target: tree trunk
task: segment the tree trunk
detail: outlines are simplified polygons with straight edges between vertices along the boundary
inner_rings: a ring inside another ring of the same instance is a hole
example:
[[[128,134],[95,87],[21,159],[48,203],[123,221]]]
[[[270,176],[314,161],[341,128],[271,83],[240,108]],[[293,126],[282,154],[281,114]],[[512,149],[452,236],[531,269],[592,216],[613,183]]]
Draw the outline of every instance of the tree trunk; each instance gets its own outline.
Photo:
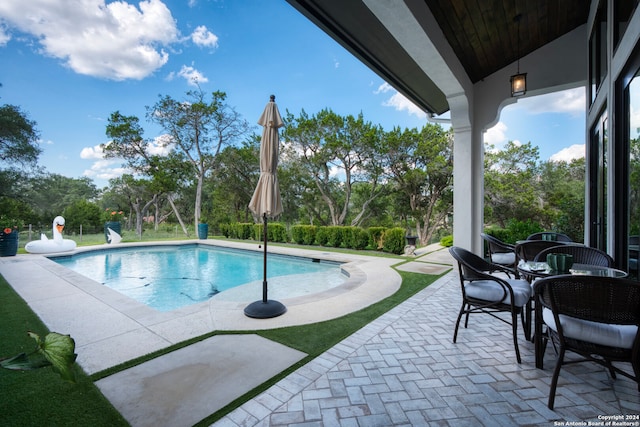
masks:
[[[194,218],[195,222],[194,226],[197,228],[198,224],[199,224],[201,215],[202,193],[204,177],[204,173],[201,171],[199,171],[197,182],[197,186],[195,200]]]
[[[189,237],[188,229],[186,227],[174,203],[171,195],[168,195],[167,198],[178,221],[185,235],[185,236]]]

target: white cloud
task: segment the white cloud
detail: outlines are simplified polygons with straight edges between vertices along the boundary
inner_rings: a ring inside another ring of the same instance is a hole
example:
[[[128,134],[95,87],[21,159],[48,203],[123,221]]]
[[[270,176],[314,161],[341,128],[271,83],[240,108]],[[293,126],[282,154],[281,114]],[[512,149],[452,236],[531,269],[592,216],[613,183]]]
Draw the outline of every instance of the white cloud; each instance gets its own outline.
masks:
[[[502,122],[498,122],[497,124],[485,131],[484,136],[484,144],[490,144],[496,146],[504,144],[507,140],[506,133],[507,128],[506,124]]]
[[[381,94],[389,92],[392,92],[392,96],[382,103],[383,106],[392,107],[398,111],[407,111],[410,115],[414,115],[421,119],[426,119],[426,113],[419,108],[412,102],[403,95],[398,92],[386,82],[378,87],[374,94]]]
[[[42,54],[60,59],[70,68],[80,74],[114,80],[141,79],[149,75],[166,63],[169,55],[163,48],[179,41],[179,32],[172,14],[161,0],[143,0],[138,4],[139,8],[123,1],[115,1],[107,3],[103,0],[68,0],[63,2],[44,0],[3,0],[0,4],[0,17],[7,27],[7,32],[14,30],[29,34],[38,40]]]
[[[200,72],[193,67],[189,66],[183,65],[181,69],[176,75],[185,79],[189,85],[196,86],[200,83],[204,83],[208,82],[208,78],[207,78]]]
[[[169,154],[173,147],[171,144],[172,140],[171,136],[167,134],[164,134],[157,137],[149,143],[148,150],[149,154],[154,155],[165,156]]]
[[[530,114],[553,113],[568,113],[573,115],[584,114],[586,106],[585,101],[586,92],[584,87],[572,89],[536,96],[529,98],[523,98],[513,105],[513,108],[525,108]]]
[[[4,25],[0,24],[0,47],[2,47],[6,45],[11,38],[11,37],[8,33],[7,29]]]
[[[567,147],[552,155],[548,160],[555,162],[569,162],[575,159],[584,158],[585,156],[585,144],[575,144]]]
[[[218,46],[218,37],[207,29],[206,26],[198,26],[192,34],[191,37],[193,43],[199,46],[215,48]]]
[[[104,158],[104,154],[102,149],[100,145],[96,145],[92,147],[86,147],[82,149],[80,155],[81,159],[102,159]]]
[[[122,166],[118,160],[110,159],[112,160],[102,160],[94,162],[91,167],[83,172],[83,176],[99,180],[107,180],[120,177],[125,174],[131,174],[130,170]]]

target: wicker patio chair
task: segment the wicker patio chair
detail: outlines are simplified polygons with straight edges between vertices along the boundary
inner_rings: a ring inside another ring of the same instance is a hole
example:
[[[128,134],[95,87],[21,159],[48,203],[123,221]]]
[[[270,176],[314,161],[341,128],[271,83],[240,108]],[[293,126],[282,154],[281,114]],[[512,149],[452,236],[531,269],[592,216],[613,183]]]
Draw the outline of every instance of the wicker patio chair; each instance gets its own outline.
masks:
[[[499,320],[512,326],[513,339],[517,362],[521,363],[517,334],[518,315],[521,316],[526,339],[529,339],[530,333],[531,318],[530,313],[532,289],[529,283],[523,280],[509,278],[512,272],[508,268],[487,262],[482,258],[462,248],[456,246],[449,248],[449,252],[458,263],[458,267],[462,294],[462,303],[454,330],[453,342],[456,343],[459,326],[462,316],[466,315],[464,327],[468,327],[469,315],[473,313],[486,313]],[[497,315],[498,312],[508,312],[511,316],[511,321]],[[501,271],[507,274],[507,278],[497,277],[490,272]]]
[[[601,266],[606,267],[613,267],[614,262],[612,258],[605,252],[596,248],[578,245],[557,245],[543,250],[538,253],[533,261],[546,262],[547,254],[554,253],[558,253],[569,254],[573,256],[573,262],[579,264],[584,264]]]
[[[534,285],[534,297],[537,305],[536,316],[540,315],[547,326],[547,334],[557,352],[557,359],[550,387],[548,407],[553,409],[559,374],[563,365],[587,361],[595,362],[607,368],[614,379],[618,373],[637,382],[640,390],[640,338],[638,333],[640,324],[640,283],[626,279],[606,277],[561,275],[538,280]],[[633,374],[613,365],[613,362],[628,362],[632,366]],[[583,357],[565,361],[565,354],[568,350]]]
[[[506,243],[495,237],[482,232],[481,234],[482,239],[486,242],[491,263],[496,264],[510,268],[513,274],[517,276],[516,269],[515,245]]]
[[[539,233],[534,233],[528,236],[526,240],[547,240],[559,242],[573,242],[573,240],[568,236],[564,234],[555,232],[537,232]]]

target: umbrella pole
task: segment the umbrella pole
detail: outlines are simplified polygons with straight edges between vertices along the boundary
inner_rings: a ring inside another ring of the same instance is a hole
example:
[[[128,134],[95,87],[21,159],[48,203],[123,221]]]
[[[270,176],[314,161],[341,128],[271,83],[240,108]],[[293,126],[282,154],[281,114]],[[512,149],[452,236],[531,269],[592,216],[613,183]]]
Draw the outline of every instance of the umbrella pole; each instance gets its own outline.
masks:
[[[263,277],[263,303],[267,303],[268,299],[267,296],[268,292],[267,275],[267,215],[265,212],[263,215],[263,236],[264,254]]]
[[[278,301],[272,300],[268,300],[267,295],[268,291],[267,276],[267,215],[266,212],[263,216],[264,225],[263,230],[264,258],[263,273],[264,273],[263,286],[263,298],[248,305],[244,310],[245,315],[252,318],[271,318],[279,316],[283,314],[287,311],[286,307]]]

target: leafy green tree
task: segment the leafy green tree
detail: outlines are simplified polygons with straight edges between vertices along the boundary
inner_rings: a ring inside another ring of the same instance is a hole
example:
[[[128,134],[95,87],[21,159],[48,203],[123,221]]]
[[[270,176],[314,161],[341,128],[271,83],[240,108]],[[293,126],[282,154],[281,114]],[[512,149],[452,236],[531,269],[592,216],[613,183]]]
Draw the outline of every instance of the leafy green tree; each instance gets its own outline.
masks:
[[[218,218],[216,222],[221,220],[225,222],[248,222],[252,219],[248,206],[259,178],[259,168],[260,136],[254,135],[239,146],[226,146],[218,156],[218,166],[213,175],[214,188],[212,189],[213,201],[211,208],[212,217]]]
[[[535,220],[540,219],[542,202],[541,195],[538,189],[538,167],[539,150],[529,142],[525,144],[519,144],[509,141],[502,150],[496,151],[493,146],[485,146],[485,170],[484,174],[485,188],[485,222],[498,224],[504,229],[511,218],[520,221],[531,219]]]
[[[83,228],[88,227],[97,228],[101,226],[102,222],[102,209],[95,203],[85,200],[76,200],[64,209],[62,215],[65,219],[65,232],[79,232],[81,225]]]
[[[38,145],[39,134],[36,128],[36,122],[29,119],[26,114],[18,107],[13,105],[5,104],[0,107],[0,160],[5,164],[35,165],[41,150]]]
[[[106,158],[121,158],[125,160],[128,167],[139,174],[152,177],[156,192],[151,199],[155,206],[155,226],[157,230],[160,214],[159,203],[164,193],[184,232],[188,237],[188,231],[174,202],[174,193],[185,175],[184,158],[180,153],[170,153],[166,156],[152,154],[151,141],[144,138],[144,130],[135,116],[124,116],[118,111],[111,114],[106,130],[106,135],[111,139],[109,143],[101,145]],[[136,218],[136,224],[142,221]]]
[[[297,158],[301,165],[312,179],[322,202],[329,209],[329,220],[332,225],[343,225],[352,207],[351,200],[354,184],[360,182],[370,183],[371,193],[358,208],[361,212],[355,219],[356,223],[365,214],[368,200],[372,200],[380,195],[383,169],[377,156],[382,133],[380,127],[364,121],[363,115],[341,117],[329,109],[325,109],[310,117],[304,110],[297,118],[287,111],[283,139],[291,145],[288,155],[290,159]],[[309,211],[318,214],[317,199],[306,206]]]
[[[541,223],[546,230],[553,230],[567,234],[575,241],[582,241],[584,234],[585,184],[585,159],[581,158],[568,162],[543,162],[540,166],[540,181],[541,198],[543,202],[543,217]]]
[[[408,203],[408,212],[404,213],[405,218],[411,217],[415,222],[416,230],[421,242],[427,243],[438,229],[445,226],[447,217],[451,214],[453,206],[452,192],[453,176],[453,140],[451,131],[445,131],[439,124],[428,124],[419,131],[415,129],[407,129],[403,130],[396,128],[385,135],[385,144],[384,155],[387,159],[389,175],[395,186],[396,191],[400,192]]]
[[[45,229],[49,229],[51,222],[56,216],[61,215],[66,208],[71,205],[80,200],[96,200],[99,193],[95,185],[91,179],[87,177],[79,178],[72,178],[57,174],[45,174],[29,178],[28,182],[28,186],[25,190],[25,197],[38,217],[34,223]]]
[[[232,107],[225,103],[226,93],[217,90],[211,94],[211,101],[207,101],[205,93],[201,90],[187,92],[187,101],[179,101],[167,96],[162,97],[151,107],[147,107],[147,119],[158,125],[168,134],[168,138],[163,142],[165,146],[170,146],[184,155],[185,159],[191,167],[191,174],[196,184],[194,211],[195,224],[200,223],[204,178],[217,167],[216,158],[224,145],[228,145],[233,143],[248,132],[249,125]]]

